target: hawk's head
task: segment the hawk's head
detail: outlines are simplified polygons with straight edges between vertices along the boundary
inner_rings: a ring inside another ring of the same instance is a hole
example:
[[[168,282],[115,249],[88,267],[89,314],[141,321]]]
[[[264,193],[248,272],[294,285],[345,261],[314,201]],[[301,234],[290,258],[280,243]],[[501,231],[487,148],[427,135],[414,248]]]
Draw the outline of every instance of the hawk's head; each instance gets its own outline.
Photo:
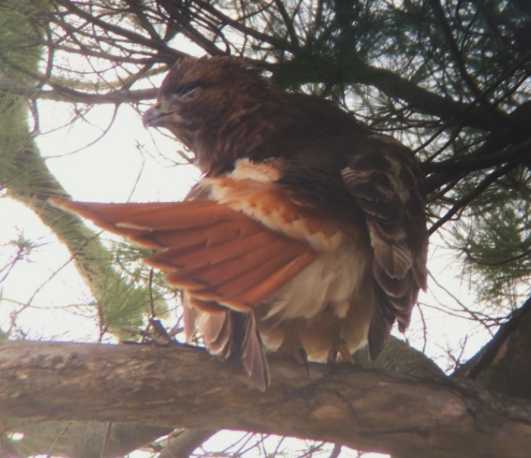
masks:
[[[247,120],[249,115],[257,110],[272,92],[266,79],[261,76],[259,70],[248,65],[243,59],[216,57],[207,58],[186,58],[176,64],[165,78],[159,91],[157,104],[142,116],[145,126],[166,128],[196,154],[197,165],[205,173],[209,172],[212,165],[239,147],[235,142],[248,137],[249,132],[242,132],[243,120]]]

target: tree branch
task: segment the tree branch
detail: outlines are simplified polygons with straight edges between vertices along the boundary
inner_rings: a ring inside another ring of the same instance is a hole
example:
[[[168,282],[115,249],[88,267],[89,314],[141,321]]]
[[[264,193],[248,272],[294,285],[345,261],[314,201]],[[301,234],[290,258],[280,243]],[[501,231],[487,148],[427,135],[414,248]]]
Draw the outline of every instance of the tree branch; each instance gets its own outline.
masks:
[[[529,156],[531,148],[531,140],[527,140],[519,144],[506,149],[500,150],[492,154],[481,156],[476,152],[461,158],[456,156],[456,158],[434,163],[423,163],[421,167],[426,174],[432,173],[465,172],[470,172],[484,169],[515,161],[522,161]],[[432,185],[429,189],[433,189]]]
[[[463,209],[481,194],[488,189],[488,187],[500,178],[504,176],[519,164],[513,162],[504,165],[504,166],[497,169],[485,177],[473,190],[456,201],[452,207],[444,216],[440,218],[429,228],[428,232],[430,235],[452,218],[456,214]]]
[[[303,368],[281,360],[272,361],[273,385],[266,393],[259,393],[237,367],[217,362],[200,349],[181,346],[162,348],[134,345],[104,345],[21,341],[0,343],[0,419],[40,418],[49,420],[116,421],[142,421],[147,423],[195,428],[228,428],[312,438],[344,444],[354,448],[391,453],[399,457],[447,458],[498,456],[513,458],[524,458],[531,447],[531,403],[484,390],[476,383],[438,378],[426,379],[401,376],[394,374],[340,367],[330,375],[327,366],[312,363],[308,377]]]
[[[531,357],[529,350],[531,343],[531,297],[521,307],[514,311],[509,321],[503,324],[492,340],[465,364],[458,369],[454,375],[458,377],[466,377],[478,381],[489,389],[496,387],[497,391],[514,396],[531,398],[531,373],[529,369],[531,362]]]
[[[413,110],[439,118],[444,122],[472,127],[486,131],[496,131],[506,127],[506,123],[500,122],[499,116],[495,116],[482,107],[474,106],[439,95],[411,81],[388,69],[375,67],[355,60],[350,66],[344,65],[339,73],[332,62],[324,60],[319,64],[316,63],[317,56],[311,56],[311,60],[304,56],[292,60],[269,66],[268,69],[274,72],[273,79],[282,87],[286,86],[285,82],[301,81],[318,83],[340,77],[343,84],[363,84],[375,87],[390,97],[402,100]]]
[[[206,1],[200,0],[194,0],[194,3],[200,8],[209,13],[223,23],[229,25],[243,34],[248,35],[279,49],[284,49],[295,53],[296,49],[293,45],[281,40],[274,36],[263,33],[257,29],[247,27],[241,20],[233,19],[216,8]]]
[[[172,63],[182,58],[185,54],[176,49],[170,47],[161,41],[146,37],[133,31],[104,21],[100,19],[92,14],[85,11],[73,2],[68,0],[55,0],[56,3],[67,9],[70,13],[74,14],[90,23],[102,28],[104,30],[125,38],[131,42],[139,45],[158,50],[159,54],[159,58],[163,61]]]
[[[43,90],[35,86],[25,85],[7,78],[0,77],[0,92],[11,94],[15,94],[34,99],[44,99],[64,102],[68,102],[90,104],[108,104],[133,103],[156,98],[157,89],[123,90],[117,90],[104,93],[86,93],[70,89],[64,91],[60,90]],[[65,86],[60,87],[67,89]]]
[[[189,458],[193,451],[216,433],[218,432],[215,430],[199,429],[188,429],[176,431],[169,435],[168,439],[164,441],[165,446],[157,458]]]

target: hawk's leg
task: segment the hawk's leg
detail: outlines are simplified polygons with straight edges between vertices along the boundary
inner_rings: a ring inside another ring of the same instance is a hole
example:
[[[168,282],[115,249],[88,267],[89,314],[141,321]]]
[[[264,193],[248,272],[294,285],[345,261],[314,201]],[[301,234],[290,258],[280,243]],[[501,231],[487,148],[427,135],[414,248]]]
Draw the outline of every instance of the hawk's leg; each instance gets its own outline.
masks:
[[[335,335],[334,341],[329,351],[327,359],[327,364],[332,365],[336,364],[340,362],[344,362],[354,364],[354,360],[352,355],[350,351],[346,340],[342,337],[343,331],[340,329]]]
[[[309,368],[308,364],[307,353],[300,339],[295,331],[293,326],[288,325],[285,330],[285,334],[282,343],[279,348],[275,351],[274,356],[293,360],[298,364],[304,366],[309,375]]]

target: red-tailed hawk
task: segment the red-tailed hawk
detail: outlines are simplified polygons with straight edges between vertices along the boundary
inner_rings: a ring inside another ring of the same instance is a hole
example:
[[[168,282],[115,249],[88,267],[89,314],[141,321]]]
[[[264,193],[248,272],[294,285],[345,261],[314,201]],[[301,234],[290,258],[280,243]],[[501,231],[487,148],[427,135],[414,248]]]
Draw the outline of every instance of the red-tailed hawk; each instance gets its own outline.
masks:
[[[195,153],[196,164],[204,175],[184,203],[104,204],[60,201],[59,205],[87,217],[101,227],[159,252],[146,260],[147,264],[166,271],[168,284],[184,289],[185,325],[188,338],[198,331],[210,353],[224,359],[237,356],[258,387],[265,390],[270,381],[264,349],[304,350],[309,360],[326,361],[339,353],[346,359],[359,347],[368,344],[371,357],[377,357],[396,319],[401,330],[407,328],[419,289],[426,286],[427,238],[423,178],[410,150],[394,139],[374,132],[331,103],[313,96],[278,92],[253,68],[238,58],[187,58],[173,67],[160,88],[157,104],[143,115],[145,126],[166,128]]]

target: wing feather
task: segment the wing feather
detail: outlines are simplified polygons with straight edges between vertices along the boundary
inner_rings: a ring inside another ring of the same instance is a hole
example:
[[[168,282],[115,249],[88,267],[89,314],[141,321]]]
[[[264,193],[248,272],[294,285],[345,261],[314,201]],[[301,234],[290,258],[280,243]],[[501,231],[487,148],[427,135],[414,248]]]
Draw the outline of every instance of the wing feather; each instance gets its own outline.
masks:
[[[89,219],[99,226],[119,235],[125,236],[143,246],[163,248],[160,252],[146,259],[146,263],[167,272],[167,281],[174,286],[190,289],[198,299],[205,301],[217,301],[241,311],[257,305],[313,261],[314,253],[307,243],[294,240],[280,233],[273,231],[242,213],[212,201],[192,201],[172,203],[111,204],[76,202],[56,199],[52,202],[57,206],[77,213]]]
[[[233,356],[240,358],[244,369],[261,390],[265,390],[270,381],[268,367],[257,328],[253,309],[315,260],[315,253],[308,243],[293,238],[271,229],[241,212],[214,201],[194,200],[174,203],[118,204],[84,203],[56,199],[52,202],[57,206],[89,219],[97,225],[111,232],[128,238],[139,245],[161,251],[147,258],[144,262],[165,271],[168,284],[186,289],[184,297],[186,337],[189,341],[197,328],[210,352],[223,360]]]
[[[381,135],[373,135],[368,138],[363,150],[352,157],[348,165],[342,172],[343,181],[356,203],[364,212],[372,247],[374,251],[373,270],[379,313],[375,314],[369,333],[369,344],[371,357],[375,357],[381,349],[395,319],[398,321],[400,329],[404,330],[409,323],[412,309],[416,302],[419,288],[426,288],[427,229],[424,210],[425,198],[422,175],[410,150],[389,137]]]

